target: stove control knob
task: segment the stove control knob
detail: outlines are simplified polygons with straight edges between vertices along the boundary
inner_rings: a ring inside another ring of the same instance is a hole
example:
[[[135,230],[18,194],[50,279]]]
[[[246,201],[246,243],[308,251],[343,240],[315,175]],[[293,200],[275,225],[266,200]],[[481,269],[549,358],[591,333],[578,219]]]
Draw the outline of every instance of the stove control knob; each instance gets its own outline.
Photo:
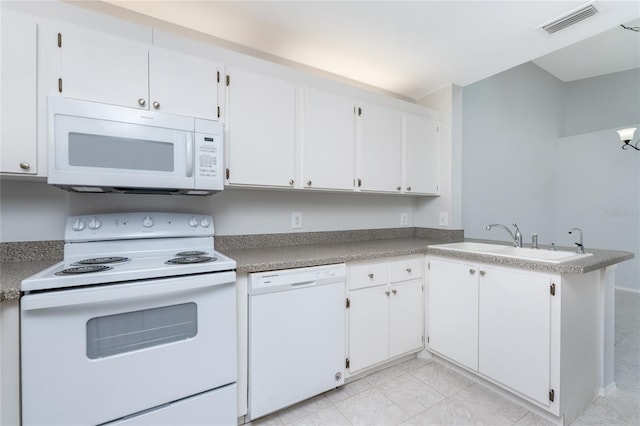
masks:
[[[197,227],[199,225],[199,221],[195,218],[197,217],[192,217],[189,221],[189,225],[192,227]]]
[[[72,224],[72,229],[75,231],[82,231],[85,227],[85,223],[79,218]]]
[[[210,224],[209,220],[205,217],[200,221],[200,225],[204,228],[206,228],[210,226]]]
[[[154,222],[152,218],[148,216],[147,216],[143,219],[142,224],[145,228],[149,228],[154,226]]]
[[[95,217],[89,222],[88,227],[93,230],[96,230],[100,228],[102,224],[101,221]]]

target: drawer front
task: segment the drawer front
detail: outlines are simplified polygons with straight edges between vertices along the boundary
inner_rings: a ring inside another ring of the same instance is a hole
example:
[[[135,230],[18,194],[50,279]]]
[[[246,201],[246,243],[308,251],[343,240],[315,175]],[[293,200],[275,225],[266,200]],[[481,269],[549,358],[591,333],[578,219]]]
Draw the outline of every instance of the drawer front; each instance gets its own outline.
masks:
[[[379,263],[373,263],[350,265],[349,268],[349,288],[350,290],[369,287],[386,284],[388,281],[388,262],[381,262]]]
[[[405,259],[391,262],[391,282],[397,282],[415,279],[422,278],[423,274],[423,258],[413,258],[411,259]]]

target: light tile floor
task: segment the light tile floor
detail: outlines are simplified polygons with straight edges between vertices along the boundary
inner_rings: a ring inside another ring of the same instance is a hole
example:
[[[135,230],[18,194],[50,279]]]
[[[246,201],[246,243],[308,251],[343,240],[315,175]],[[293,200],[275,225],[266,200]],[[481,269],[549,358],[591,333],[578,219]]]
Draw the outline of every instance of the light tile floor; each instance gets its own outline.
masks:
[[[313,425],[330,426],[353,425],[514,425],[548,425],[544,419],[432,360],[413,359],[368,376],[253,422],[252,425]],[[617,390],[607,397],[598,397],[572,425],[578,426],[593,425],[640,425],[640,294],[621,291],[616,291],[616,312],[615,375]]]

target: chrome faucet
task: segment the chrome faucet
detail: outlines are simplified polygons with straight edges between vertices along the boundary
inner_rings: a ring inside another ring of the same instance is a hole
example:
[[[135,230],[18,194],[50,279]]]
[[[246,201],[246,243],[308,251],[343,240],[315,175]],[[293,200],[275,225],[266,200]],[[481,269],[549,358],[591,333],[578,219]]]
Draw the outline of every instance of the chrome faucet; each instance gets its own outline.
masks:
[[[569,232],[569,234],[572,234],[574,230],[575,231],[579,231],[580,234],[579,243],[575,243],[577,247],[576,248],[576,253],[583,254],[585,253],[583,242],[583,233],[582,229],[578,228],[572,228]]]
[[[522,234],[519,228],[515,222],[512,223],[516,230],[515,235],[505,226],[501,224],[490,224],[486,226],[486,230],[490,230],[494,227],[498,227],[504,230],[508,233],[512,240],[515,247],[523,247]]]

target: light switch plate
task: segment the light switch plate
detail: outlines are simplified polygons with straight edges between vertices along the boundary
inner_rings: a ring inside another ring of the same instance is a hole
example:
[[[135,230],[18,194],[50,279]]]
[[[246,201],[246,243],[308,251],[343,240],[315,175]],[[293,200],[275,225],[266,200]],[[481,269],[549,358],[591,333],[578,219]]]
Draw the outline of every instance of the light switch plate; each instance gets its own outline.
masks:
[[[403,226],[408,226],[408,214],[404,212],[402,212],[400,218],[400,225]]]
[[[448,226],[448,213],[446,212],[440,212],[439,217],[439,226]]]
[[[302,228],[302,213],[300,212],[292,212],[291,217],[291,228],[293,229],[297,229]]]

